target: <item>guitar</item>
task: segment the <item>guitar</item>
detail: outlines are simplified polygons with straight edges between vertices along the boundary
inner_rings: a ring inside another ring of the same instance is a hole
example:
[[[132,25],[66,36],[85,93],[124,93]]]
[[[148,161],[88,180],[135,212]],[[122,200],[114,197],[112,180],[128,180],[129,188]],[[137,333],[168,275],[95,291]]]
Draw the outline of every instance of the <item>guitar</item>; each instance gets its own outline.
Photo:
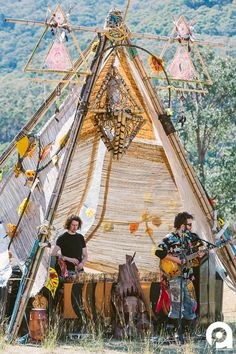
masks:
[[[176,262],[163,258],[164,259],[160,260],[160,267],[162,271],[170,276],[176,276],[181,275],[181,265],[176,263]],[[199,260],[197,259],[199,252],[200,251],[196,252],[187,256],[185,256],[183,265],[185,266],[183,267],[195,267],[199,265]],[[208,250],[204,250],[200,252],[205,252]]]
[[[160,267],[162,271],[166,274],[170,276],[177,276],[181,275],[181,265],[174,262],[170,260],[163,258],[160,262]],[[186,256],[185,254],[184,259],[183,267],[194,267],[199,266],[200,263],[198,258],[199,252],[203,252],[207,253],[209,250],[209,248],[202,250],[191,254]],[[220,248],[228,241],[222,240],[216,242],[215,247]]]

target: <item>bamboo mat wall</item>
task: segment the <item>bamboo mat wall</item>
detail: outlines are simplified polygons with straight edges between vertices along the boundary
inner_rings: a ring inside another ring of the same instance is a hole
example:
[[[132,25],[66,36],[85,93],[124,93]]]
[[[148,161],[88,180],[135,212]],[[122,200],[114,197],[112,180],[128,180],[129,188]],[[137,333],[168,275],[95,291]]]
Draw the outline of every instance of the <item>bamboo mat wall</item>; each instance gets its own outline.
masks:
[[[120,162],[113,161],[109,184],[109,189],[107,197],[107,204],[103,222],[87,244],[89,256],[89,260],[97,270],[102,270],[108,267],[118,270],[118,265],[124,263],[126,254],[132,254],[136,252],[135,260],[139,270],[148,271],[158,271],[158,263],[157,258],[151,254],[153,244],[148,235],[144,232],[145,224],[141,224],[139,230],[134,234],[130,234],[129,229],[129,223],[135,223],[140,221],[141,217],[145,210],[151,215],[160,217],[162,223],[158,229],[149,222],[149,226],[153,228],[155,242],[159,242],[173,227],[174,216],[181,210],[182,206],[178,191],[174,181],[169,171],[169,167],[162,147],[153,145],[138,143],[132,143],[128,151],[127,155],[122,158]],[[86,236],[88,237],[98,223],[104,208],[104,197],[105,187],[109,163],[109,154],[107,154],[104,164],[98,207],[95,223]],[[103,226],[107,221],[111,221],[114,227],[112,231],[105,232]],[[145,201],[148,195],[149,200]]]

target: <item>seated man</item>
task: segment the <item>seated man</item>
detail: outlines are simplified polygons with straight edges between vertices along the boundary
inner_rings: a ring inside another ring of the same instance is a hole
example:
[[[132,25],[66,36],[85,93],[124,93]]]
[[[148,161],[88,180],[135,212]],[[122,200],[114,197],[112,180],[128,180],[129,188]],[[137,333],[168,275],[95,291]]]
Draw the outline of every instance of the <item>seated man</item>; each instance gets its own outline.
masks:
[[[80,217],[75,215],[70,215],[72,216],[68,217],[65,223],[65,229],[68,230],[59,237],[56,242],[56,246],[54,248],[52,252],[52,256],[57,256],[60,264],[60,260],[64,261],[66,265],[67,271],[83,271],[84,264],[86,263],[88,257],[87,254],[87,250],[85,242],[83,235],[77,233],[77,229],[81,229],[82,223]]]

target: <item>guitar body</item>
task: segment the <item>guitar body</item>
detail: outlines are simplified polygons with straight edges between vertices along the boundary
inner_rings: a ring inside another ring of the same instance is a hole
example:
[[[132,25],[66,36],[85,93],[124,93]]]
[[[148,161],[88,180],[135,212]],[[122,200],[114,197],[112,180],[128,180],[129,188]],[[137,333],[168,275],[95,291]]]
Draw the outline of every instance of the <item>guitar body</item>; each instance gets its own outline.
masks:
[[[180,265],[170,260],[168,260],[164,258],[160,262],[160,266],[163,272],[172,277],[173,276],[177,276],[181,275],[181,269]],[[185,264],[185,267],[196,267],[200,265],[199,259],[195,258],[193,259],[192,259]],[[194,254],[194,257],[196,257],[196,254]],[[193,256],[192,254],[191,257]],[[187,256],[186,258],[188,258]]]
[[[163,272],[170,276],[177,276],[181,274],[180,266],[176,263],[172,261],[166,259],[162,259],[161,261],[160,259],[160,266]]]

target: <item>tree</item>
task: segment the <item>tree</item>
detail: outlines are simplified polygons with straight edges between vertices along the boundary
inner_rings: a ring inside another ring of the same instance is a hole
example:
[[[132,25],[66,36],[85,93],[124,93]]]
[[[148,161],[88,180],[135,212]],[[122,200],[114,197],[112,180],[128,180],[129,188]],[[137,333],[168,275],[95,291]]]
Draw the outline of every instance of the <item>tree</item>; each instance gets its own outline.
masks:
[[[212,197],[217,197],[217,206],[221,208],[228,218],[235,216],[236,207],[234,179],[236,174],[235,167],[235,154],[236,150],[235,143],[236,130],[235,123],[236,95],[236,77],[235,72],[236,60],[230,57],[218,57],[213,59],[209,67],[209,71],[213,81],[213,85],[209,87],[209,93],[202,97],[194,95],[194,99],[187,99],[186,116],[187,120],[183,128],[180,128],[179,131],[185,147],[188,152],[203,185]]]

